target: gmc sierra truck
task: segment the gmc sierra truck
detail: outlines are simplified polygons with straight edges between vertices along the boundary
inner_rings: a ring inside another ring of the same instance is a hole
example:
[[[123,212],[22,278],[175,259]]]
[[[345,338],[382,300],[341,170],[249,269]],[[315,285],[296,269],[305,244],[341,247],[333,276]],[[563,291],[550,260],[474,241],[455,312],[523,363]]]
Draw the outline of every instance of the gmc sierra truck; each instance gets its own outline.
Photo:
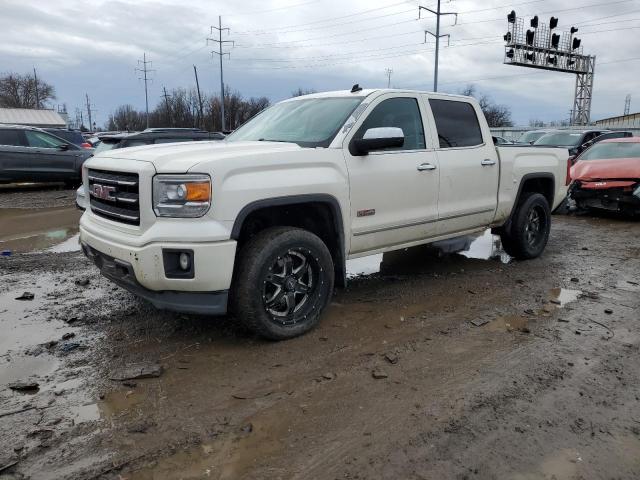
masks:
[[[506,252],[518,259],[533,259],[544,251],[550,230],[551,212],[565,197],[567,189],[568,150],[525,146],[495,146],[478,102],[469,97],[401,90],[364,90],[356,86],[350,91],[318,93],[285,100],[265,110],[222,141],[168,144],[113,150],[95,156],[84,164],[83,177],[88,203],[80,222],[80,246],[107,278],[164,310],[220,316],[229,310],[250,329],[270,339],[288,339],[315,327],[335,288],[346,284],[345,261],[349,259],[475,233],[491,227],[500,236]]]

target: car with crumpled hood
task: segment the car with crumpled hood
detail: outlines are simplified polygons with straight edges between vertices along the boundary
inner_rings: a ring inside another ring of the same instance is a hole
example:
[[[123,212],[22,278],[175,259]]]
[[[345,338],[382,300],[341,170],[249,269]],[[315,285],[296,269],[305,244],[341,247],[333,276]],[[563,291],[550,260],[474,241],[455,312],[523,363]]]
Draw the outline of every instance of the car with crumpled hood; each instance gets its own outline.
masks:
[[[571,169],[570,175],[573,180],[568,193],[579,209],[605,210],[640,216],[640,137],[629,137],[605,140],[596,144],[581,154]]]

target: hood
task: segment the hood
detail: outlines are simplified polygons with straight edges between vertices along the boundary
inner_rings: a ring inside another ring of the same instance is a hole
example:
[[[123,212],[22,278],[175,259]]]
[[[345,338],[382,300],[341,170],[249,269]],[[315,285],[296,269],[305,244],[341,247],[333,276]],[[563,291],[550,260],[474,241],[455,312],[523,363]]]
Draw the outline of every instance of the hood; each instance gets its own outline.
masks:
[[[623,158],[619,159],[585,160],[579,160],[571,169],[571,178],[575,180],[590,181],[608,179],[640,179],[640,158]]]
[[[300,150],[298,144],[290,143],[255,141],[245,142],[207,141],[198,141],[196,142],[179,142],[109,150],[96,155],[96,159],[112,158],[121,161],[141,161],[153,164],[157,173],[184,173],[192,169],[200,163],[220,160],[230,158],[248,156],[259,156],[264,154]]]

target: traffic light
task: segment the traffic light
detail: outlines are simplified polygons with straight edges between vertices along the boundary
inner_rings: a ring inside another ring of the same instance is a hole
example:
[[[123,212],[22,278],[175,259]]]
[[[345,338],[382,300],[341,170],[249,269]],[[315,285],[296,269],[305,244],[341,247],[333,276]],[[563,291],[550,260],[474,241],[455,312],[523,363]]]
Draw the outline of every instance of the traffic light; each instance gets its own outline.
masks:
[[[538,16],[535,16],[531,19],[530,24],[532,28],[538,28],[538,23],[539,21]]]
[[[560,35],[558,34],[552,34],[551,41],[551,45],[553,48],[558,49],[560,40]]]
[[[572,43],[572,49],[575,50],[579,48],[581,43],[581,39],[577,38],[573,38]]]
[[[513,58],[515,53],[514,50],[515,49],[510,49],[510,50],[506,52],[506,57],[511,59]]]
[[[516,17],[516,13],[513,9],[507,16],[507,19],[509,23],[515,23]]]
[[[535,54],[533,53],[528,53],[524,55],[526,60],[531,62],[535,62]]]
[[[526,41],[527,45],[533,45],[534,41],[535,31],[531,30],[527,30],[526,33]]]
[[[549,29],[552,30],[556,28],[558,24],[558,18],[556,17],[551,17],[550,20],[549,25]]]
[[[511,43],[512,39],[512,35],[511,32],[507,32],[503,37],[505,41],[507,44]]]

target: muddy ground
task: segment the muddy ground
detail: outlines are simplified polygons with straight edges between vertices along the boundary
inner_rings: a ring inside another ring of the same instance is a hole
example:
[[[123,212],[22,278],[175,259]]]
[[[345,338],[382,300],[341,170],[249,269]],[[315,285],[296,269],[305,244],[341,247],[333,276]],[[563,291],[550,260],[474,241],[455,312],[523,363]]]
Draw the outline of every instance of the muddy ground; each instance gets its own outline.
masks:
[[[77,249],[73,220],[72,193],[51,189],[37,194],[48,215],[27,211],[29,222],[15,221],[15,212],[0,208],[0,249],[13,251],[0,260],[0,478],[71,479],[509,479],[640,479],[640,222],[617,218],[555,215],[549,246],[541,258],[526,262],[509,261],[489,234],[479,237],[463,255],[424,247],[352,262],[349,289],[337,292],[318,329],[300,338],[278,343],[263,341],[239,329],[232,318],[202,318],[158,312],[103,279]],[[26,191],[0,201],[1,206],[29,207]],[[17,381],[32,389],[18,392],[7,385]],[[33,300],[15,300],[26,291],[34,294]],[[151,378],[122,379],[142,372]]]

